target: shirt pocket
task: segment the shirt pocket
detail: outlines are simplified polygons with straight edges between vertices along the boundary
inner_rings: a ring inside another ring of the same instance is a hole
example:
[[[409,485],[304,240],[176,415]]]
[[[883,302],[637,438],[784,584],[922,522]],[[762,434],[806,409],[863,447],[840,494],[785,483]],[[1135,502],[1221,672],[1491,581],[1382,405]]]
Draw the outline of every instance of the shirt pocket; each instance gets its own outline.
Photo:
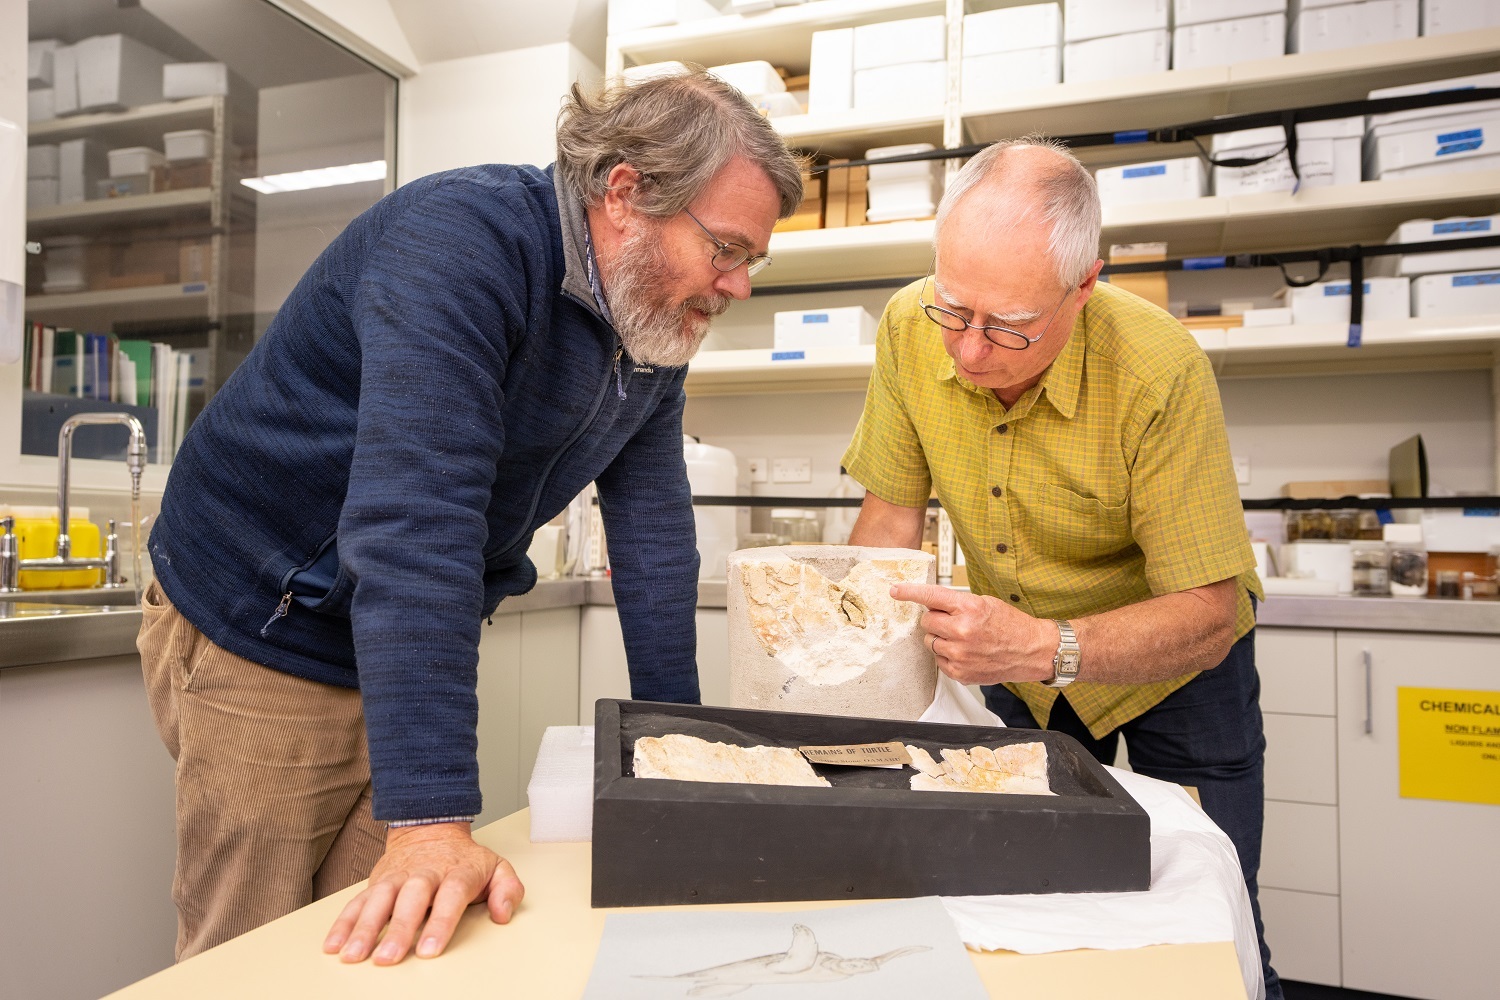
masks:
[[[1052,557],[1073,561],[1091,561],[1111,556],[1132,544],[1128,498],[1112,505],[1096,497],[1081,495],[1068,487],[1046,482],[1042,490],[1042,507],[1039,516],[1041,550]]]

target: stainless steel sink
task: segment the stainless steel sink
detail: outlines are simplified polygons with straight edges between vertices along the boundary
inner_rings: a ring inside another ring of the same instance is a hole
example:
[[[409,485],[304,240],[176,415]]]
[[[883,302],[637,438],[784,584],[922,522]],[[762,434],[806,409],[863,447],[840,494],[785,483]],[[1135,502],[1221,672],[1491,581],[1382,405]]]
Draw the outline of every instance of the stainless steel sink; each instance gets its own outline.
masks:
[[[57,605],[118,606],[135,606],[135,590],[129,587],[108,589],[100,588],[49,590],[25,590],[0,593],[0,602]]]

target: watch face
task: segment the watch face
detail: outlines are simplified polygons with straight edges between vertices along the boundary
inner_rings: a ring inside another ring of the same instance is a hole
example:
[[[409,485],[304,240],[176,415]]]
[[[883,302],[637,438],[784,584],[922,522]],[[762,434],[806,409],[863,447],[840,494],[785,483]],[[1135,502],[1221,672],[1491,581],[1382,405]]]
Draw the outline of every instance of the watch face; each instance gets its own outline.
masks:
[[[1080,653],[1073,651],[1064,651],[1060,655],[1056,670],[1059,675],[1072,676],[1077,674],[1081,659]]]

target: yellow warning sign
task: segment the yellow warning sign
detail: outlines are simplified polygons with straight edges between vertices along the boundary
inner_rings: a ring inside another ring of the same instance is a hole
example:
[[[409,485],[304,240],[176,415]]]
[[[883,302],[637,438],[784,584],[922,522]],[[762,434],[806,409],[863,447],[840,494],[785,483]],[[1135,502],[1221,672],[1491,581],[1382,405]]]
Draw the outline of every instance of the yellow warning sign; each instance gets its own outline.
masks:
[[[1480,691],[1402,687],[1398,688],[1399,758],[1400,796],[1405,797],[1500,805],[1500,691]]]

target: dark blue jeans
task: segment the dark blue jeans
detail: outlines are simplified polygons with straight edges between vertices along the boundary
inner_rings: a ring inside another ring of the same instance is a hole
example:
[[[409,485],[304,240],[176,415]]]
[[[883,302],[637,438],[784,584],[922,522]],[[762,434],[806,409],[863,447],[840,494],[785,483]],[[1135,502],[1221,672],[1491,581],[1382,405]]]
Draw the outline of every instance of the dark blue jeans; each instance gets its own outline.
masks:
[[[1056,700],[1047,728],[1073,736],[1101,763],[1113,764],[1121,732],[1125,736],[1131,768],[1138,773],[1197,789],[1204,811],[1226,832],[1236,848],[1247,885],[1260,946],[1267,1000],[1282,1000],[1282,991],[1265,942],[1259,908],[1257,878],[1261,852],[1264,805],[1264,737],[1252,631],[1237,642],[1220,665],[1199,675],[1151,709],[1098,740],[1093,738],[1063,695]],[[1041,728],[1024,702],[1001,685],[984,686],[987,705],[1010,727]]]

